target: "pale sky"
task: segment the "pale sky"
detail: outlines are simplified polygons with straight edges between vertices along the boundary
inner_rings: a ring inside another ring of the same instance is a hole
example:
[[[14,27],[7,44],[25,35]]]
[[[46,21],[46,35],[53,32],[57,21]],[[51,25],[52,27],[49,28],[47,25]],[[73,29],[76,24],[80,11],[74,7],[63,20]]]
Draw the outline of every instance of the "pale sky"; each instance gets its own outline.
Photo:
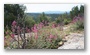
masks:
[[[25,8],[27,8],[25,12],[38,12],[51,11],[69,11],[75,6],[81,7],[79,6],[81,5],[85,5],[83,4],[25,4],[23,5],[27,7]]]

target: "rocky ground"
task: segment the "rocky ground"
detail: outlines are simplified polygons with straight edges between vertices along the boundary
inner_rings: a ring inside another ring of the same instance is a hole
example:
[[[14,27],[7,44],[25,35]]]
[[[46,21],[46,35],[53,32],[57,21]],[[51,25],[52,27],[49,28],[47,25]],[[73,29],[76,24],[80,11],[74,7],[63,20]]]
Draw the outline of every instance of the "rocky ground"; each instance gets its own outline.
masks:
[[[61,46],[57,49],[84,49],[84,36],[85,35],[76,33],[72,33],[68,36],[66,36],[66,39],[68,41],[63,43],[65,44]]]
[[[65,36],[66,43],[65,41],[64,44],[61,46],[57,48],[60,49],[84,49],[84,32],[80,33],[76,33],[78,32],[74,33],[71,33],[67,36]],[[67,29],[67,28],[66,27],[66,29]]]

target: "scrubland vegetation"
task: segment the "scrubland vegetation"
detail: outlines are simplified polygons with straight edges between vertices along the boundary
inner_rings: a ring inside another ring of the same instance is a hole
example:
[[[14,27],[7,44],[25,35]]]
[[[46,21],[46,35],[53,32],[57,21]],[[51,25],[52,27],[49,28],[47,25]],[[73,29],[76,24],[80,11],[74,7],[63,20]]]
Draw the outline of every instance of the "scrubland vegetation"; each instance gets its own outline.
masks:
[[[71,11],[68,13],[66,12],[62,14],[58,14],[56,18],[52,18],[52,16],[49,16],[46,14],[44,12],[39,14],[37,18],[36,16],[36,19],[32,16],[27,15],[27,13],[24,13],[24,12],[26,8],[25,6],[17,4],[4,4],[4,48],[7,49],[56,49],[61,46],[62,46],[65,41],[66,40],[63,40],[65,36],[69,35],[70,32],[77,31],[75,32],[80,31],[84,31],[84,5],[81,5],[79,10],[78,6],[73,7]],[[69,26],[69,28],[67,29],[65,29],[65,26]],[[53,15],[54,17],[54,14]]]

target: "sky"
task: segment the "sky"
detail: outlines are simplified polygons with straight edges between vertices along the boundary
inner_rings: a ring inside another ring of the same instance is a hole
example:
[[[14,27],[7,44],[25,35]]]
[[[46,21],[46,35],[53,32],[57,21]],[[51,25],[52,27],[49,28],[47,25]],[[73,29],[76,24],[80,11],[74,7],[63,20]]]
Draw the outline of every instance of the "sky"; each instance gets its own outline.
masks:
[[[81,5],[85,5],[83,4],[25,4],[23,5],[27,7],[26,8],[25,12],[27,13],[32,12],[30,13],[34,12],[32,13],[39,12],[52,11],[62,11],[66,12],[64,11],[69,11],[75,6],[81,7],[79,6]]]

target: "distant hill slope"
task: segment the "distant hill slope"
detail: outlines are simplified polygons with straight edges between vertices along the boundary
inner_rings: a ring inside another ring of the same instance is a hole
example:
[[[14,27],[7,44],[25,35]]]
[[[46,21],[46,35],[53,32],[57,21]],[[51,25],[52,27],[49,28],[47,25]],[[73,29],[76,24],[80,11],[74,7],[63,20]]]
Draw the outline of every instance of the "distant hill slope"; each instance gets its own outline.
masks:
[[[52,20],[55,20],[55,18],[58,18],[60,14],[62,14],[66,12],[54,11],[45,11],[45,13],[44,11],[45,15],[51,17]],[[39,15],[43,12],[40,12],[36,13],[25,13],[29,16],[32,16],[36,21],[38,17],[39,19]],[[67,13],[69,13],[68,11]]]
[[[42,13],[25,13],[29,16],[35,17],[34,18],[36,21],[38,17],[39,19],[39,15]],[[61,14],[44,14],[47,16],[51,17],[52,20],[56,20],[54,19],[56,18]]]

